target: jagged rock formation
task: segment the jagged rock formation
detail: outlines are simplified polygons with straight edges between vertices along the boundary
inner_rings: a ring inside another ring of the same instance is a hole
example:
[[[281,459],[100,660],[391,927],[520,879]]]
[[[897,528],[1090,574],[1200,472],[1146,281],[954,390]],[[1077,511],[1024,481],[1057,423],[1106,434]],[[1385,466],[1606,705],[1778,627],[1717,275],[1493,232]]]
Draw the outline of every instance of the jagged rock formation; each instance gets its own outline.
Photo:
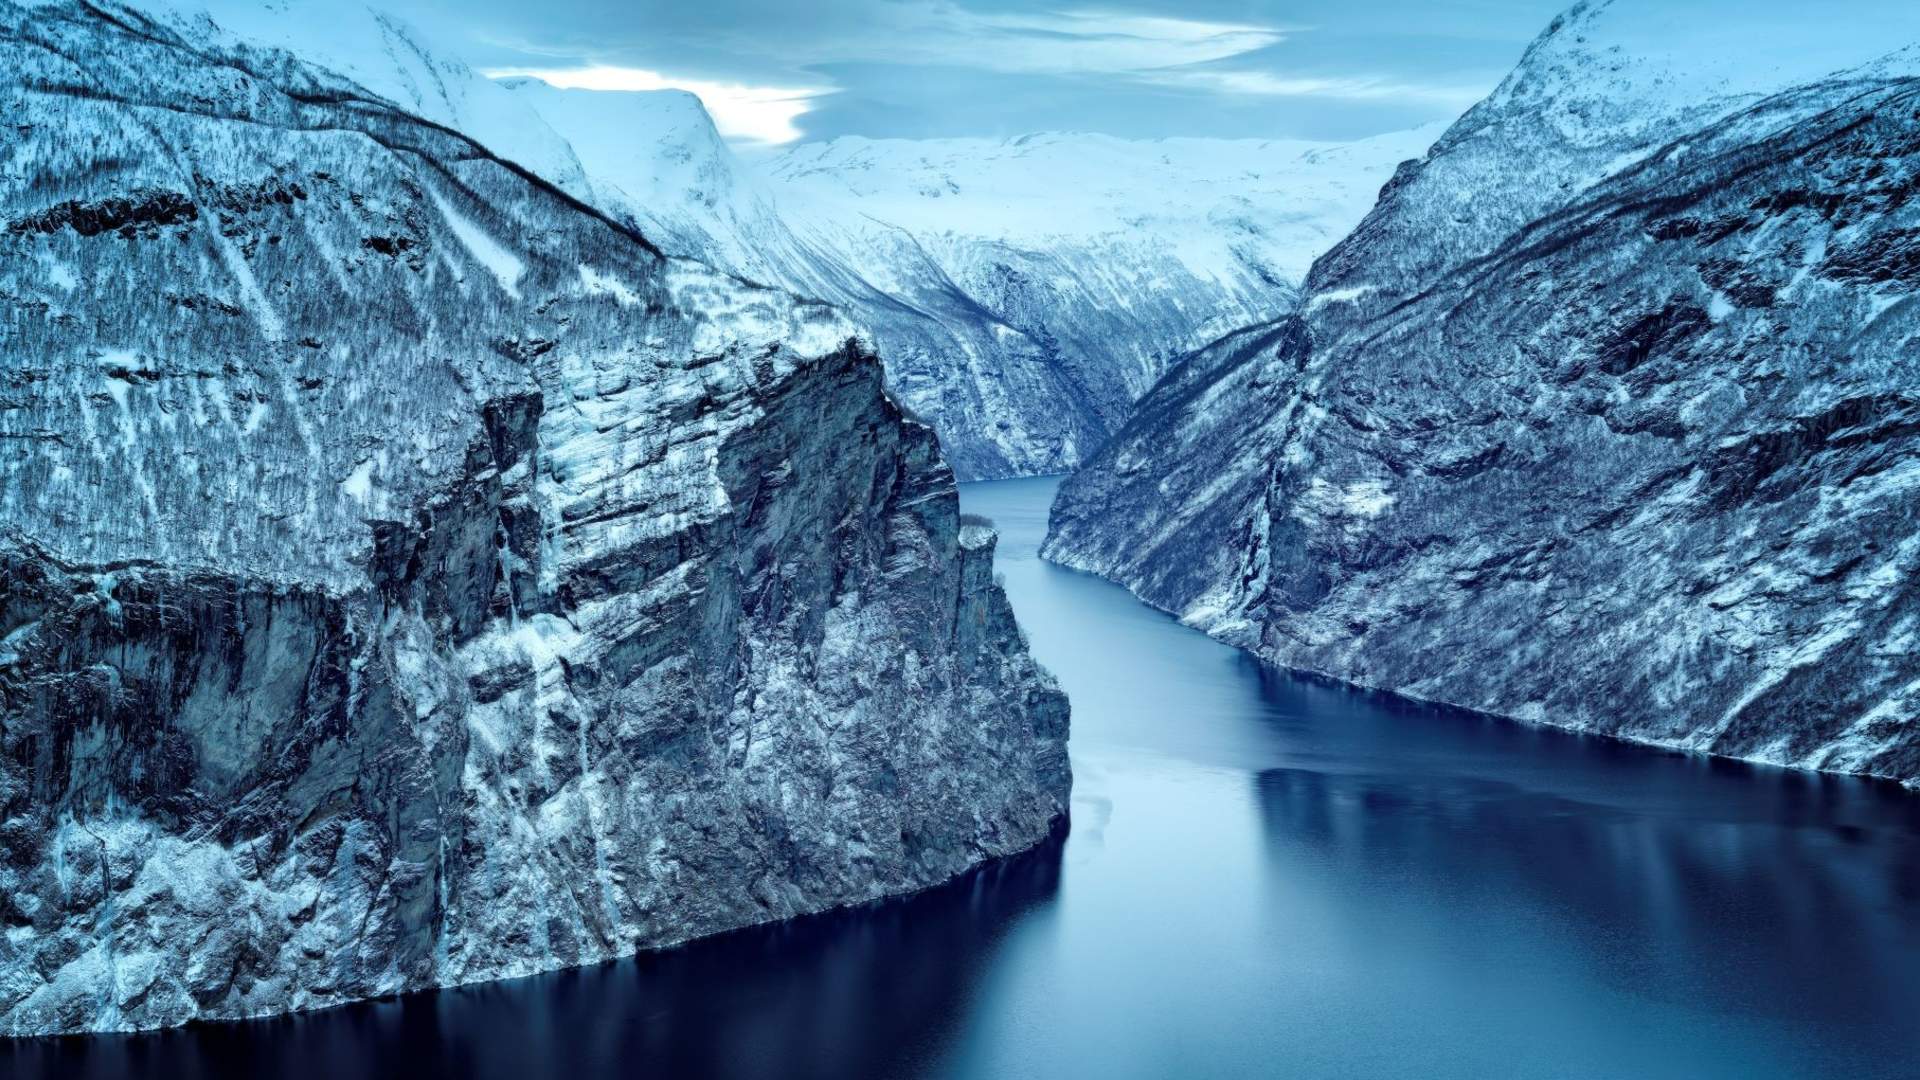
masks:
[[[1045,554],[1123,582],[1149,601],[1281,665],[1488,712],[1665,745],[1824,769],[1920,778],[1920,672],[1913,650],[1920,400],[1909,364],[1920,329],[1920,64],[1912,47],[1874,59],[1920,37],[1913,9],[1887,4],[1831,21],[1796,11],[1791,29],[1721,4],[1667,6],[1627,1],[1578,6],[1556,21],[1503,86],[1393,179],[1365,223],[1314,266],[1300,314],[1238,332],[1197,353],[1146,396],[1134,421],[1059,497]],[[1772,54],[1743,49],[1744,35],[1772,43]]]
[[[963,480],[1067,471],[1099,447],[1129,414],[1132,404],[1181,354],[1231,328],[1290,311],[1307,265],[1359,219],[1396,163],[1421,151],[1438,132],[1427,128],[1347,144],[1199,139],[1132,141],[1093,135],[1041,134],[1010,140],[841,140],[803,145],[748,164],[735,158],[695,97],[684,93],[561,90],[528,78],[507,81],[577,152],[602,208],[634,223],[670,251],[694,254],[746,276],[831,302],[852,317],[886,360],[891,390],[938,431],[947,457]]]
[[[276,52],[178,32],[117,5],[0,3],[0,98],[12,132],[0,150],[0,699],[0,1027],[10,1033],[138,1028],[259,1014],[576,963],[928,885],[1041,840],[1064,814],[1066,702],[1030,659],[991,571],[992,533],[958,526],[956,491],[929,429],[904,419],[883,392],[880,366],[830,310],[660,254],[646,239],[443,125],[414,117],[347,79]]]

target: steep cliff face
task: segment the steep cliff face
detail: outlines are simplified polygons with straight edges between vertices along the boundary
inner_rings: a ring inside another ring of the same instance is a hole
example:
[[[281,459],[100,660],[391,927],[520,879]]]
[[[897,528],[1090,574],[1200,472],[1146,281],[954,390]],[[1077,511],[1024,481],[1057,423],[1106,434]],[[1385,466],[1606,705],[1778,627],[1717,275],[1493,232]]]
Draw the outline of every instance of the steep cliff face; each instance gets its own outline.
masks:
[[[1895,6],[1850,26],[1763,27],[1797,48],[1781,62],[1751,55],[1743,78],[1722,77],[1725,11],[1622,2],[1578,7],[1556,22],[1506,84],[1390,184],[1369,219],[1313,269],[1301,314],[1231,335],[1197,354],[1147,396],[1135,421],[1059,497],[1046,554],[1120,580],[1154,603],[1280,664],[1474,709],[1661,744],[1818,768],[1920,778],[1920,669],[1913,661],[1916,491],[1914,378],[1907,365],[1920,324],[1912,294],[1920,280],[1920,72],[1913,49],[1873,58],[1920,35],[1913,12]]]
[[[828,309],[661,255],[648,241],[445,127],[407,115],[349,80],[270,51],[181,36],[127,8],[57,4],[0,7],[0,98],[14,130],[0,157],[0,736],[0,1029],[10,1033],[138,1028],[319,1006],[390,991],[531,972],[917,888],[1037,842],[1064,815],[1066,702],[1030,659],[991,571],[992,534],[958,527],[955,489],[929,429],[904,419],[883,392],[881,368]]]
[[[1359,219],[1396,163],[1423,150],[1438,131],[1424,128],[1349,144],[1193,139],[1134,141],[1087,135],[1038,134],[1011,140],[834,140],[743,162],[724,143],[696,99],[684,93],[563,90],[523,78],[506,82],[574,147],[604,209],[636,224],[671,252],[695,254],[751,278],[829,301],[846,312],[885,357],[891,391],[935,428],[957,473],[965,480],[1064,471],[1079,465],[1125,420],[1133,403],[1179,355],[1231,328],[1290,311],[1308,264]]]

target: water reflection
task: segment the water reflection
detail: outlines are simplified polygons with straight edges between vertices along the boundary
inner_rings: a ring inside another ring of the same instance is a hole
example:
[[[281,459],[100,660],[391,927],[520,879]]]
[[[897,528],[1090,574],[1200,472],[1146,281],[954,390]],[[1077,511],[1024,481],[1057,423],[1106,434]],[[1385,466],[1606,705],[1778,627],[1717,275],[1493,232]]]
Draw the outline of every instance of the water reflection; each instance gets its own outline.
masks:
[[[360,1004],[306,1015],[243,1023],[202,1025],[145,1035],[0,1042],[0,1075],[118,1078],[453,1076],[523,1080],[527,1077],[793,1077],[814,1080],[920,1074],[945,1055],[987,965],[1010,927],[1054,904],[1059,886],[1063,834],[1033,852],[989,867],[914,899],[729,934],[680,949],[600,966]]]
[[[1466,925],[1453,933],[1486,942],[1490,925],[1587,970],[1557,972],[1562,980],[1585,978],[1621,994],[1814,1029],[1839,1043],[1860,1043],[1905,1034],[1920,994],[1920,967],[1892,959],[1920,957],[1920,826],[1912,797],[1876,785],[1779,771],[1707,765],[1631,752],[1619,756],[1585,739],[1529,738],[1537,768],[1525,783],[1469,773],[1343,772],[1271,767],[1253,777],[1274,874],[1310,871],[1371,902],[1351,913],[1355,932],[1406,937],[1409,918],[1445,934],[1449,920]]]

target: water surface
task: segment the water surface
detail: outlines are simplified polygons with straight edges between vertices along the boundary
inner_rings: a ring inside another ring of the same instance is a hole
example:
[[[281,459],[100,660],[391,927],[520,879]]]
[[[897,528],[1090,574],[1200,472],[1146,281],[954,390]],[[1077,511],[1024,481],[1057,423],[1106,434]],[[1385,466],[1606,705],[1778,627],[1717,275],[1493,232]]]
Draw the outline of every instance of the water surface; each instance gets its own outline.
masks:
[[[1066,840],[913,900],[735,934],[671,952],[556,975],[404,997],[276,1021],[198,1026],[150,1036],[27,1041],[0,1047],[0,1074],[331,1077],[444,1072],[481,1077],[1190,1077],[1920,1077],[1920,798],[1887,785],[1716,761],[1416,707],[1277,674],[1141,605],[1117,587],[1037,560],[1054,479],[967,485],[962,500],[1001,528],[1000,569],[1035,652],[1073,697],[1074,823]]]

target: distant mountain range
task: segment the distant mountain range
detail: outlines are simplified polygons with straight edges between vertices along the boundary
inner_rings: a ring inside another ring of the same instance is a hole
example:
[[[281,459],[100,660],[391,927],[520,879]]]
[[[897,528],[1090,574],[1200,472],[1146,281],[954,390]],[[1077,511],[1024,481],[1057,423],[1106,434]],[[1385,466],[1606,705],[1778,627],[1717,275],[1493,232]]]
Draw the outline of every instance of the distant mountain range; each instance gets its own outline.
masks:
[[[1360,219],[1396,163],[1423,150],[1439,129],[1416,130],[1349,144],[1189,139],[1130,141],[1095,135],[1043,134],[1008,140],[835,140],[742,160],[722,141],[697,99],[685,93],[559,90],[529,79],[506,82],[571,145],[594,187],[594,199],[673,251],[835,304],[863,328],[886,363],[891,391],[939,432],[946,455],[963,480],[1072,470],[1125,420],[1133,402],[1182,354],[1234,327],[1290,311],[1310,261]]]

